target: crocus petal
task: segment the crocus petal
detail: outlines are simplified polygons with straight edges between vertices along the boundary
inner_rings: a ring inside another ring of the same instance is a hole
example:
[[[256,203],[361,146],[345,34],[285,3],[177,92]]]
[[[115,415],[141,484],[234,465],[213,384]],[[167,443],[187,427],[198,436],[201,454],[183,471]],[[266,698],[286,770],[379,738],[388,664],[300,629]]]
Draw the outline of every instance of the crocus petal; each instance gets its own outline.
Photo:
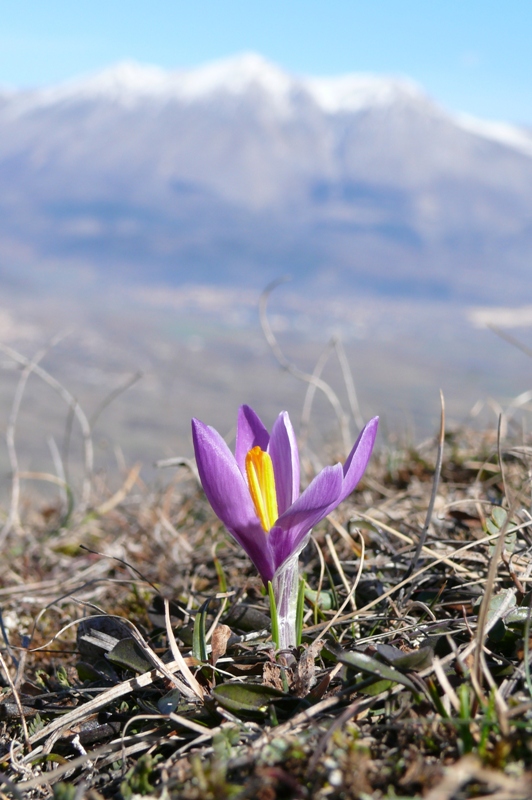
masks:
[[[280,526],[274,526],[270,532],[268,538],[269,545],[272,554],[274,569],[276,571],[281,567],[286,560],[299,554],[307,544],[311,534],[310,528],[307,533],[299,537],[296,546],[294,543],[294,537],[290,531],[284,531]]]
[[[245,464],[247,452],[257,445],[266,452],[269,441],[269,435],[267,430],[258,416],[248,405],[242,405],[239,409],[237,421],[237,426],[235,452],[235,458],[242,474],[246,475]]]
[[[246,483],[227,444],[216,430],[196,419],[192,419],[193,441],[197,465],[202,485],[206,495],[215,513],[227,527],[234,531],[253,522],[260,524]]]
[[[343,473],[344,477],[341,495],[338,503],[344,500],[354,489],[360,480],[368,464],[373,448],[377,432],[379,417],[373,417],[362,430],[343,467]]]
[[[228,446],[217,431],[194,418],[192,424],[193,440],[198,470],[205,493],[215,513],[252,560],[264,581],[270,580],[274,570],[272,557],[265,532],[262,527],[258,518],[244,478]]]
[[[282,412],[274,423],[268,448],[269,454],[272,460],[274,471],[279,515],[281,515],[292,505],[299,495],[300,478],[299,455],[295,434],[287,412]]]
[[[338,504],[343,482],[343,472],[341,464],[326,467],[318,474],[295,502],[277,521],[275,526],[283,531],[292,550],[296,549],[299,543],[311,529],[317,523],[326,516],[330,509]],[[270,531],[270,546],[274,549],[276,545],[276,538],[272,538]]]
[[[259,523],[256,527],[252,523],[246,528],[235,531],[228,528],[228,531],[249,557],[266,586],[272,579],[277,567],[274,561],[273,554],[269,542],[269,537],[264,531]]]

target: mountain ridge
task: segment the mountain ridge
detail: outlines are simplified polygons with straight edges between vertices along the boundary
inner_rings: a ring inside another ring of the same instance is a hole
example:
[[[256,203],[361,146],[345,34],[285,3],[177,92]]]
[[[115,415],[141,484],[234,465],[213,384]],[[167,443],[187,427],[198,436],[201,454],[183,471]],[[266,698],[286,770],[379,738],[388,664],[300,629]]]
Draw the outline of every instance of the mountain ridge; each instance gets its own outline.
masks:
[[[532,134],[516,126],[485,121],[446,112],[410,80],[363,75],[316,78],[291,76],[254,53],[188,70],[170,71],[126,63],[60,86],[0,95],[0,269],[5,276],[16,260],[40,264],[51,261],[89,265],[98,275],[122,281],[183,283],[193,269],[200,282],[262,284],[286,270],[320,290],[417,293],[471,302],[510,301],[521,293],[532,245]]]
[[[378,76],[370,73],[354,73],[330,77],[316,77],[292,75],[256,53],[251,52],[213,62],[191,69],[167,70],[158,66],[129,60],[124,60],[93,74],[68,80],[53,86],[36,89],[3,91],[9,97],[19,95],[42,102],[54,102],[58,100],[83,97],[108,97],[115,100],[122,96],[155,97],[166,99],[200,99],[219,91],[229,94],[243,94],[253,86],[260,88],[275,98],[280,99],[292,93],[305,92],[324,110],[333,112],[354,111],[353,95],[359,95],[367,104],[388,102],[400,94],[425,97],[425,93],[415,82],[408,78]],[[355,96],[355,108],[360,107],[360,99]]]
[[[49,87],[21,90],[0,88],[0,99],[8,102],[25,97],[28,111],[37,105],[71,99],[106,97],[115,101],[137,99],[186,100],[193,102],[219,92],[230,94],[243,94],[252,86],[258,86],[277,101],[304,91],[322,111],[332,114],[351,113],[370,107],[381,106],[408,100],[420,102],[440,113],[446,113],[435,103],[418,83],[407,77],[358,72],[329,76],[300,76],[291,74],[253,51],[192,68],[168,70],[158,66],[130,60],[123,60],[93,74],[68,80]],[[475,133],[512,146],[524,147],[532,157],[532,132],[523,127],[499,120],[487,120],[462,112],[448,113],[456,123]]]

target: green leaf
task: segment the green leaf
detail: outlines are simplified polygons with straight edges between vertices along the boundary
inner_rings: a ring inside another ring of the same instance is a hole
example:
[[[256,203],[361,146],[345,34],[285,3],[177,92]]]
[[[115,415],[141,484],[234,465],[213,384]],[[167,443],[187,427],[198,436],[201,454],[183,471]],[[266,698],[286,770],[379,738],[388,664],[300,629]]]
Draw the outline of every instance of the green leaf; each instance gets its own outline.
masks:
[[[134,639],[127,638],[119,641],[106,656],[109,661],[122,667],[141,673],[148,671],[153,668],[153,664],[149,660],[140,646]]]
[[[53,796],[54,800],[75,800],[77,793],[77,786],[70,784],[65,783],[67,782],[60,782],[55,785],[53,789]]]
[[[208,598],[202,605],[196,614],[194,622],[192,653],[195,658],[202,663],[206,663],[208,659],[207,651],[206,632],[206,621],[207,613],[211,598]]]
[[[501,606],[506,605],[507,609],[510,610],[516,606],[516,602],[515,591],[509,588],[510,589],[503,590],[492,596],[488,607],[487,618],[488,623],[494,616],[498,616]],[[475,602],[475,608],[480,606],[482,599],[482,597]]]
[[[224,570],[222,565],[220,561],[217,556],[214,556],[213,561],[218,578],[219,590],[222,593],[227,593],[227,582]]]
[[[511,610],[504,618],[504,623],[510,627],[522,627],[526,625],[529,616],[531,612],[528,607],[516,607]]]
[[[303,576],[300,580],[298,593],[296,615],[296,642],[297,646],[301,645],[304,614],[305,590],[306,582]]]
[[[379,680],[385,680],[400,684],[404,686],[417,695],[420,691],[411,680],[393,667],[387,665],[382,663],[376,659],[365,654],[355,651],[344,651],[342,648],[331,645],[327,645],[328,649],[332,651],[338,660],[338,661],[359,671],[372,676]]]
[[[335,602],[335,596],[328,590],[315,591],[307,588],[305,590],[305,596],[310,602],[318,605],[322,610],[327,611],[333,609]]]
[[[61,665],[56,671],[56,678],[62,687],[70,689],[71,688],[67,673],[65,667]]]
[[[497,534],[503,529],[507,522],[507,512],[499,506],[493,508],[491,516],[486,522],[486,531],[490,534]],[[516,541],[516,533],[514,530],[513,532],[505,534],[505,539],[504,546],[507,552],[511,553],[514,550]],[[496,542],[490,542],[490,553],[492,553],[496,546]],[[508,527],[512,525],[514,521],[510,521]]]
[[[394,686],[394,682],[387,680],[378,680],[370,685],[360,689],[360,693],[366,695],[371,696],[375,696],[389,690]]]
[[[277,650],[280,646],[279,632],[278,617],[274,592],[272,583],[269,580],[268,585],[268,590],[270,606],[271,622],[271,636]]]
[[[181,698],[181,693],[178,689],[174,689],[162,697],[157,702],[157,707],[161,714],[168,714],[175,712],[179,705]]]
[[[382,644],[384,645],[377,645],[378,656],[391,666],[401,670],[405,670],[420,671],[431,666],[433,658],[433,652],[432,648],[428,646],[422,647],[409,653],[405,653],[397,648],[390,645]]]
[[[75,666],[80,680],[92,682],[97,681],[105,681],[113,683],[119,682],[119,678],[117,673],[111,664],[102,655],[101,659],[93,664],[81,661]]]
[[[263,717],[268,712],[268,707],[272,702],[284,699],[289,699],[286,694],[272,687],[256,684],[226,683],[212,689],[212,696],[223,708],[237,715],[250,716],[257,718]]]

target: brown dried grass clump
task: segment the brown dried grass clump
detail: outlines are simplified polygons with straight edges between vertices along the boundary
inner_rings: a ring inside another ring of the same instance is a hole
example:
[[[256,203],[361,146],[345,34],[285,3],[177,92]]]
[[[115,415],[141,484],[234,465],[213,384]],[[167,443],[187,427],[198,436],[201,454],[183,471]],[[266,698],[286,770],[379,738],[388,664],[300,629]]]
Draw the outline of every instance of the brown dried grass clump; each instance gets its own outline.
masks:
[[[382,446],[354,495],[318,526],[301,560],[305,583],[302,645],[292,651],[276,652],[271,640],[268,602],[258,577],[207,506],[190,462],[173,460],[171,481],[154,488],[144,485],[138,465],[126,469],[116,483],[94,470],[90,422],[69,393],[39,366],[40,353],[30,360],[10,350],[22,370],[6,433],[13,481],[2,527],[0,755],[2,796],[31,798],[172,797],[194,800],[302,798],[392,798],[525,800],[532,796],[532,686],[530,664],[532,443],[504,414],[496,432],[445,431],[443,408],[439,437],[418,447]],[[71,480],[55,447],[55,473],[24,473],[18,466],[15,433],[22,392],[31,372],[57,392],[82,433],[82,457],[77,480]],[[315,391],[324,392],[338,416],[342,445],[350,442],[349,421],[361,422],[354,387],[340,343],[333,341],[311,375],[287,363],[266,321],[266,292],[261,307],[265,334],[282,366],[308,385],[302,418],[303,464],[309,478],[318,459],[304,443]],[[345,414],[337,394],[320,379],[324,363],[335,352],[343,370],[351,414]],[[28,480],[54,487],[46,499],[22,491]]]
[[[171,483],[155,492],[143,485],[135,468],[125,477],[123,489],[106,498],[103,485],[65,521],[60,503],[20,511],[18,529],[5,535],[1,596],[4,639],[1,655],[4,689],[0,705],[4,794],[16,797],[131,797],[136,794],[190,798],[251,797],[467,797],[527,798],[531,791],[532,684],[529,673],[530,487],[528,444],[498,446],[494,437],[466,431],[449,435],[443,447],[441,477],[435,488],[436,442],[417,451],[380,452],[353,498],[318,528],[302,560],[307,586],[302,647],[293,653],[275,653],[270,639],[267,600],[251,567],[214,518],[188,468],[179,466]]]

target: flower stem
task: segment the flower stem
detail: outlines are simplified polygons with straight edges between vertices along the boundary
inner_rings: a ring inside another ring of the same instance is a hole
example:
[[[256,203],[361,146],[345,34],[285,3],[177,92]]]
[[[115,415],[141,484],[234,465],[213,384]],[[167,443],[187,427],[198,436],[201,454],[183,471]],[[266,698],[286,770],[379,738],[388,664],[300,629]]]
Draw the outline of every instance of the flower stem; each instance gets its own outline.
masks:
[[[280,650],[292,648],[297,646],[297,606],[299,583],[299,551],[287,559],[278,569],[274,575],[272,583],[276,606],[277,614],[279,646]]]

